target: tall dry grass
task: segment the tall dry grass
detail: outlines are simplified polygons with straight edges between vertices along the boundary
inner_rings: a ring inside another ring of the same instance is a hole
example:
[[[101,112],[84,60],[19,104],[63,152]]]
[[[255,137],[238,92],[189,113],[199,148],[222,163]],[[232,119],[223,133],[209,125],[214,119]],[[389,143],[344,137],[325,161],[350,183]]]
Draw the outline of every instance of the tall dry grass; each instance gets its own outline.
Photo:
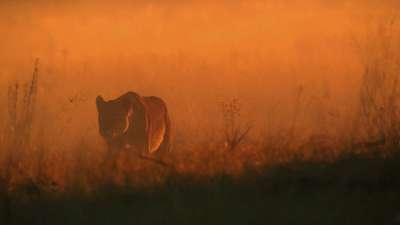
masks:
[[[382,154],[386,150],[398,149],[400,137],[400,94],[399,89],[400,67],[400,56],[398,52],[400,36],[399,20],[393,19],[385,23],[380,24],[373,30],[369,32],[369,39],[362,45],[360,53],[362,54],[364,71],[362,77],[359,98],[359,109],[354,120],[353,135],[353,148],[357,148],[359,151],[370,150],[374,150],[376,154]]]

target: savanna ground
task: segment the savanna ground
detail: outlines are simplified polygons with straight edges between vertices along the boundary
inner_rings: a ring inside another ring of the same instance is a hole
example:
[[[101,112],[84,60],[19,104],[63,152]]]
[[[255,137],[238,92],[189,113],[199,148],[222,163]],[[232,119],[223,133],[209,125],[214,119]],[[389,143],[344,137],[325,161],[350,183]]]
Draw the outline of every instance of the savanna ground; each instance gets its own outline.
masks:
[[[400,23],[392,9],[398,9],[398,3],[390,1],[378,5],[375,1],[340,1],[329,3],[316,0],[306,4],[253,1],[249,2],[191,3],[183,4],[146,1],[124,5],[86,2],[66,4],[34,3],[0,3],[0,30],[3,38],[0,56],[0,150],[1,162],[0,197],[0,224],[292,224],[400,224]],[[172,152],[158,159],[137,157],[122,150],[113,169],[107,166],[107,150],[98,133],[94,98],[101,93],[107,99],[116,97],[129,90],[162,97],[168,104],[173,126]]]

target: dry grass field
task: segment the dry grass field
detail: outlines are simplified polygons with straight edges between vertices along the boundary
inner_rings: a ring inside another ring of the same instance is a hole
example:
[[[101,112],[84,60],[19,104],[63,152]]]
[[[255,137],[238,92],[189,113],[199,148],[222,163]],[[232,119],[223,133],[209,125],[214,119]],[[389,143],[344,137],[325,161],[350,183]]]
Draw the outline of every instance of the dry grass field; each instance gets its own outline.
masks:
[[[339,0],[331,3],[315,0],[306,3],[298,1],[155,1],[151,0],[131,2],[39,1],[0,1],[0,224],[88,224],[322,224],[400,224],[400,20],[397,12],[400,6],[396,1]],[[95,98],[99,95],[111,100],[128,91],[134,91],[146,96],[161,96],[167,104],[172,126],[171,152],[158,158],[139,157],[128,150],[121,150],[116,159],[116,167],[109,167],[108,148],[99,133]]]

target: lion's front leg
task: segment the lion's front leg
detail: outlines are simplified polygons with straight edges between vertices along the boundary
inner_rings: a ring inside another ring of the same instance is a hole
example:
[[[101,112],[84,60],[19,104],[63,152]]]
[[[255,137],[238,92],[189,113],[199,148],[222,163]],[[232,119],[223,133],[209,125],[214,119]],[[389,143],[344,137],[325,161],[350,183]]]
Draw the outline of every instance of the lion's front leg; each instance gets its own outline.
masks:
[[[114,172],[118,171],[118,165],[117,161],[119,156],[121,152],[121,149],[114,146],[108,146],[107,151],[104,157],[102,164],[102,168],[106,177],[110,177],[112,176]]]

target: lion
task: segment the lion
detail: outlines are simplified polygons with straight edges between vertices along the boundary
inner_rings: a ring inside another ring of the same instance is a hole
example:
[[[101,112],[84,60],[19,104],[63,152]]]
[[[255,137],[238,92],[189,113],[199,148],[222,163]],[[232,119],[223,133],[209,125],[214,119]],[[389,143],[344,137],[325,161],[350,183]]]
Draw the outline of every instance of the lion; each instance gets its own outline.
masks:
[[[113,100],[106,101],[100,96],[96,97],[96,102],[98,114],[98,119],[100,135],[102,136],[110,148],[127,149],[134,149],[140,153],[151,154],[157,152],[169,152],[170,148],[170,121],[166,104],[160,97],[150,96],[143,97],[134,92],[129,92]]]

